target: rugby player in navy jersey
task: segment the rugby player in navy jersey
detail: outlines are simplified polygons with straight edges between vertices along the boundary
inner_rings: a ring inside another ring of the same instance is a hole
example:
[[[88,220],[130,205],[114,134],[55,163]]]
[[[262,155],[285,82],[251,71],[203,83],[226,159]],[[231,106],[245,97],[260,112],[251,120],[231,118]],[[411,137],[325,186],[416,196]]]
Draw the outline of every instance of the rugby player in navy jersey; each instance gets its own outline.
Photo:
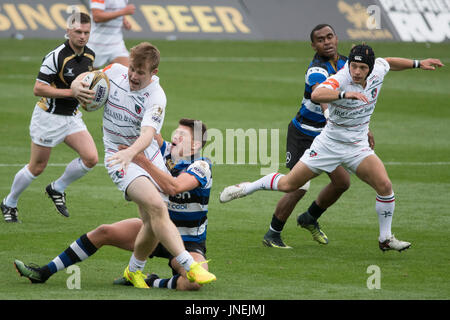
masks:
[[[170,217],[178,229],[182,238],[187,251],[191,254],[195,261],[202,262],[206,260],[206,238],[208,203],[212,184],[211,167],[209,160],[200,156],[200,152],[206,142],[206,126],[200,121],[189,119],[181,119],[170,143],[162,140],[161,136],[156,136],[158,143],[171,175],[159,169],[141,153],[136,156],[133,161],[149,172],[152,177],[164,192],[169,195],[168,206]],[[25,276],[33,283],[43,283],[53,274],[91,256],[100,248],[105,245],[110,245],[133,252],[136,237],[142,225],[142,220],[137,218],[131,218],[111,224],[100,225],[95,229],[83,235],[46,265],[39,267],[31,264],[27,265],[18,259],[14,261],[15,266],[21,276]],[[175,261],[177,260],[159,243],[150,256],[162,257],[169,259],[169,264],[173,271],[173,276],[164,280],[153,274],[145,280],[150,287],[156,287],[183,290],[197,290],[202,286],[195,282],[191,282],[187,279],[185,269]],[[114,284],[132,285],[124,278],[118,278]],[[209,265],[203,262],[202,266],[207,270]]]
[[[305,74],[305,85],[304,94],[301,106],[297,114],[288,125],[286,152],[286,168],[292,169],[317,135],[321,132],[326,123],[324,115],[326,104],[321,105],[311,100],[311,95],[314,89],[329,76],[334,74],[345,65],[348,58],[338,53],[338,38],[332,26],[325,24],[319,24],[310,32],[311,45],[316,53]],[[298,224],[311,232],[314,240],[321,244],[328,244],[328,238],[321,229],[317,221],[324,211],[334,203],[350,187],[350,180],[349,175],[343,167],[339,166],[336,170],[329,174],[331,182],[320,192],[316,200],[312,202],[308,210],[297,218]],[[263,244],[269,247],[284,248],[292,248],[284,243],[281,237],[281,233],[287,220],[297,205],[309,189],[310,181],[294,192],[285,194],[278,202],[269,229],[263,239]],[[369,131],[369,143],[373,149],[374,143],[373,136]]]

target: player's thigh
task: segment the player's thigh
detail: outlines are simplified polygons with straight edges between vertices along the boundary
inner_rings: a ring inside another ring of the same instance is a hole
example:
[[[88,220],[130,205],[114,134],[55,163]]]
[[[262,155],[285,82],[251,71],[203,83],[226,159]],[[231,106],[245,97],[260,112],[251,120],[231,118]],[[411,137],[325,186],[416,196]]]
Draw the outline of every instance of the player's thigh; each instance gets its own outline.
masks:
[[[87,235],[91,242],[98,248],[104,245],[109,245],[117,247],[126,250],[133,251],[136,237],[142,225],[142,221],[137,218],[133,218],[124,220],[111,224],[105,224],[101,225],[95,229],[87,233]]]
[[[140,211],[142,215],[145,212],[150,213],[148,212],[158,211],[164,208],[167,208],[159,192],[153,183],[147,177],[143,176],[139,176],[130,183],[127,188],[126,192],[128,197],[133,201],[139,205]]]
[[[279,181],[278,186],[278,190],[283,191],[291,192],[297,190],[310,180],[319,175],[312,171],[306,164],[301,161],[298,161],[291,171],[287,174]]]
[[[347,190],[349,188],[350,184],[350,175],[348,171],[343,167],[342,166],[338,166],[335,170],[328,174],[332,184],[334,188]]]
[[[98,161],[98,154],[96,146],[94,141],[91,135],[87,130],[83,130],[69,135],[64,140],[66,144],[77,152],[80,156],[86,166],[91,167],[95,166]]]
[[[374,153],[364,159],[359,165],[356,170],[356,174],[360,179],[368,184],[380,195],[387,195],[391,194],[392,190],[392,185],[387,172],[383,163]]]

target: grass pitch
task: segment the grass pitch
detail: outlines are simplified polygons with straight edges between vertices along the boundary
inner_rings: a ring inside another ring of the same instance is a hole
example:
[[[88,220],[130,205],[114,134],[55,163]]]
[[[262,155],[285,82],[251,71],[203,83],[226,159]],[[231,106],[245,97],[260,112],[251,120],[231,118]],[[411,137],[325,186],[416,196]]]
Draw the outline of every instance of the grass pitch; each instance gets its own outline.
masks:
[[[267,300],[340,299],[370,300],[377,299],[450,299],[448,270],[450,253],[449,245],[450,211],[450,117],[449,66],[434,72],[412,70],[388,73],[371,124],[376,140],[376,152],[386,164],[396,195],[396,207],[392,230],[398,238],[412,242],[412,248],[400,254],[396,252],[383,253],[377,248],[378,220],[375,210],[375,192],[352,175],[352,187],[319,221],[331,242],[324,247],[315,243],[308,232],[296,226],[295,217],[306,209],[329,179],[325,175],[313,180],[310,191],[298,205],[283,231],[284,241],[294,249],[284,250],[263,247],[261,240],[269,225],[275,204],[283,194],[274,192],[260,192],[235,202],[219,204],[218,193],[227,185],[260,177],[260,165],[248,164],[250,156],[246,156],[246,164],[225,162],[226,129],[279,129],[278,169],[284,173],[285,141],[287,125],[298,110],[304,88],[304,72],[313,54],[308,42],[154,41],[162,53],[159,77],[169,99],[163,133],[168,138],[181,117],[198,118],[224,136],[222,163],[213,168],[214,182],[210,204],[207,248],[211,270],[219,280],[197,292],[178,292],[154,289],[150,291],[112,285],[112,280],[122,274],[131,253],[109,247],[102,248],[92,257],[79,265],[81,273],[81,290],[69,290],[66,283],[70,275],[62,270],[42,285],[31,285],[26,278],[19,278],[13,267],[13,259],[45,265],[80,236],[99,225],[137,216],[136,206],[124,200],[101,165],[67,189],[70,218],[61,217],[44,194],[44,187],[63,172],[64,166],[76,156],[65,144],[54,148],[47,170],[23,193],[18,206],[22,224],[0,223],[0,299],[102,299]],[[15,174],[28,160],[30,145],[28,126],[37,97],[31,91],[43,56],[63,40],[0,39],[0,100],[0,194],[2,198],[8,193]],[[399,56],[413,58],[436,57],[449,64],[450,44],[414,44],[373,42],[377,56]],[[101,112],[85,113],[83,118],[96,142],[102,165]],[[146,270],[168,278],[171,272],[165,260],[153,259],[146,265]],[[381,289],[368,290],[368,269],[373,264],[381,270]],[[352,44],[340,43],[340,52],[346,55]],[[128,41],[128,48],[138,42]]]

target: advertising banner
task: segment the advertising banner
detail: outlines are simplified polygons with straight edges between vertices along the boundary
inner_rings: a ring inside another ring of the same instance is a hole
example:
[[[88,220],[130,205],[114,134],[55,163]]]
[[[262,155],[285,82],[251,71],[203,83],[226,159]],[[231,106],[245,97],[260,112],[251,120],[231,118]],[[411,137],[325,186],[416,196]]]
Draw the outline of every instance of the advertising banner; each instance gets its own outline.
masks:
[[[127,18],[131,24],[131,30],[124,30],[125,38],[155,39],[223,39],[246,40],[309,40],[309,32],[318,23],[327,23],[333,26],[341,40],[441,42],[450,40],[450,0],[321,0],[317,1],[301,0],[130,0],[136,7],[135,13]],[[0,0],[0,37],[12,37],[56,38],[63,36],[67,18],[74,6],[84,12],[89,12],[91,1],[109,1],[105,0]]]

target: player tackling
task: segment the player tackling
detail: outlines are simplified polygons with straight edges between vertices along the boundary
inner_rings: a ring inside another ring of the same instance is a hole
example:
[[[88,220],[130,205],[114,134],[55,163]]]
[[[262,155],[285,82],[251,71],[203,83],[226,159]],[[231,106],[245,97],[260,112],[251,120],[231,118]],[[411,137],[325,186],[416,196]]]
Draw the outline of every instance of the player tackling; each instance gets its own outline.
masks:
[[[413,60],[401,58],[375,58],[375,54],[370,46],[363,44],[352,47],[345,67],[317,87],[312,94],[311,99],[317,103],[329,103],[329,115],[326,126],[304,153],[300,160],[288,174],[272,173],[254,182],[243,183],[225,188],[220,195],[220,202],[226,202],[243,197],[259,190],[274,190],[286,192],[294,191],[311,179],[325,172],[329,173],[342,165],[372,187],[377,192],[375,209],[379,218],[379,247],[382,251],[391,250],[401,251],[410,248],[411,242],[397,240],[391,232],[391,226],[395,205],[395,198],[393,188],[383,163],[369,146],[367,138],[370,119],[375,107],[385,75],[391,70],[398,71],[414,68],[419,68],[425,70],[433,70],[444,65],[437,59]]]

